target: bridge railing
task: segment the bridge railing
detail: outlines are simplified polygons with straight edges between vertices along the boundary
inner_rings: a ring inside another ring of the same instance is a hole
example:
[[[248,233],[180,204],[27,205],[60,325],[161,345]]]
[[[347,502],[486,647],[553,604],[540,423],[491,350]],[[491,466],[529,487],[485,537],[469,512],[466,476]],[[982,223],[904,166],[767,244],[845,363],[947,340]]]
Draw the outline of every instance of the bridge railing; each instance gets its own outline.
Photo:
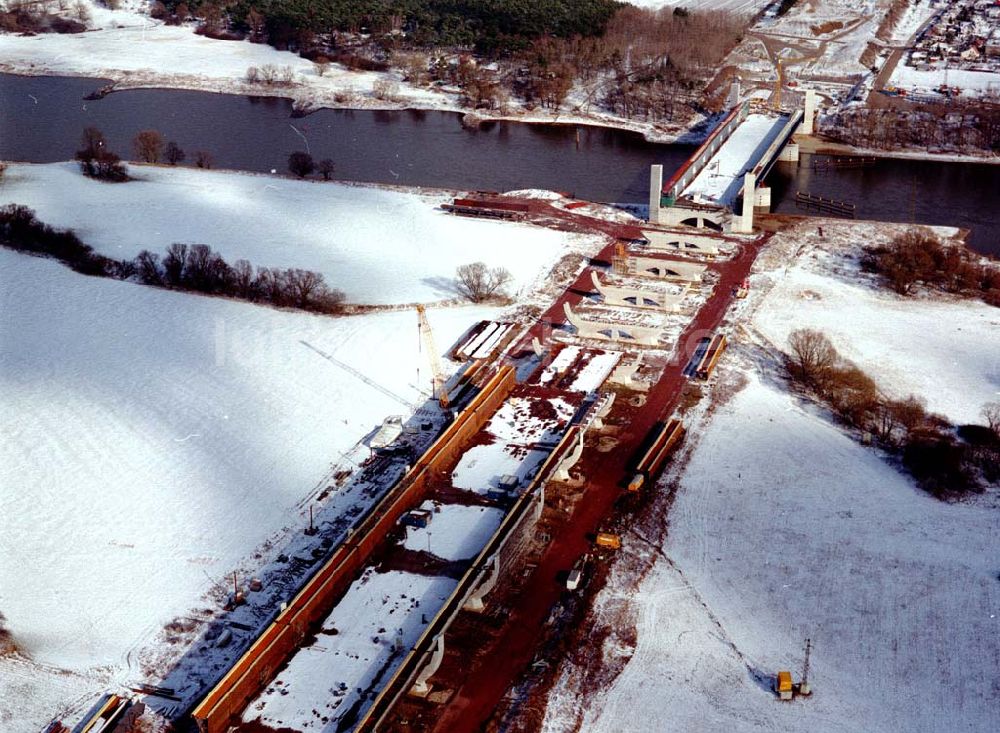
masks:
[[[729,138],[735,130],[749,114],[749,103],[745,102],[733,108],[727,116],[712,132],[692,155],[685,164],[678,169],[664,185],[661,197],[661,205],[670,207],[705,167],[710,159]]]

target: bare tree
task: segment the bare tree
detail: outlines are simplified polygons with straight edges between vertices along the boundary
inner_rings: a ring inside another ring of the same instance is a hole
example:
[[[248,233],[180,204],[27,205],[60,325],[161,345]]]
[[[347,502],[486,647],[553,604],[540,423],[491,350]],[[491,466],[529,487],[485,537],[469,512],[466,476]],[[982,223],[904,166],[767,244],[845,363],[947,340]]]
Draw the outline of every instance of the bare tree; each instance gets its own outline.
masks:
[[[247,68],[245,75],[245,79],[247,83],[256,84],[261,81],[261,74],[260,69],[256,66],[252,65]]]
[[[254,269],[251,263],[245,259],[239,259],[232,265],[232,282],[235,292],[239,297],[252,300],[257,293],[255,286],[255,278]]]
[[[284,279],[286,288],[295,305],[300,308],[307,308],[311,306],[315,296],[323,294],[327,289],[323,275],[318,272],[294,268],[284,271]]]
[[[167,285],[175,287],[179,286],[183,283],[188,254],[188,245],[180,243],[173,243],[167,248],[167,252],[162,262],[164,278]]]
[[[320,56],[315,59],[314,64],[316,72],[319,77],[323,77],[326,73],[330,65],[329,59],[324,56]]]
[[[212,168],[214,161],[213,156],[207,151],[200,150],[195,153],[195,163],[198,168],[208,169]]]
[[[494,296],[503,295],[506,287],[512,279],[511,274],[505,268],[499,267],[489,268],[484,262],[475,262],[460,266],[456,269],[457,285],[459,290],[465,297],[474,302],[482,302]]]
[[[399,83],[388,79],[378,79],[373,84],[373,95],[378,99],[385,101],[394,101],[398,99],[399,93]]]
[[[171,165],[175,165],[184,161],[186,155],[182,149],[174,141],[170,141],[166,146],[164,156],[167,162]]]
[[[814,385],[819,386],[823,378],[836,364],[838,357],[837,352],[827,336],[821,332],[813,329],[798,329],[790,334],[788,341],[791,349],[792,362],[800,378]]]
[[[164,145],[164,139],[161,133],[155,130],[145,130],[138,133],[133,140],[133,148],[136,159],[142,162],[151,163],[157,163],[162,153]]]
[[[330,180],[335,168],[335,164],[331,159],[327,158],[320,161],[318,165],[318,170],[324,180]]]
[[[278,75],[278,70],[276,66],[272,64],[266,64],[260,67],[259,72],[260,79],[266,84],[273,85],[277,79]]]
[[[16,651],[16,646],[9,631],[6,626],[6,619],[2,612],[0,612],[0,656]]]
[[[302,151],[295,151],[288,157],[288,167],[291,172],[300,178],[304,178],[314,172],[316,167],[312,157],[309,153]]]
[[[1000,402],[993,402],[985,405],[982,410],[982,414],[987,423],[988,427],[1000,438]]]
[[[159,256],[147,250],[142,250],[136,258],[136,269],[140,278],[143,283],[154,285],[163,285],[163,272],[159,262]]]

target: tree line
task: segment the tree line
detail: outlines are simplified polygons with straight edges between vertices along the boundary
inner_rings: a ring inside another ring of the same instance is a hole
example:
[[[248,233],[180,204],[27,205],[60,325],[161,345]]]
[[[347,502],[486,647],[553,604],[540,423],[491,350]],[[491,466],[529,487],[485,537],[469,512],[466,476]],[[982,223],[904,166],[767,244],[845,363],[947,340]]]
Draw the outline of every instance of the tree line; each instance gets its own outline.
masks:
[[[439,45],[473,47],[485,52],[518,47],[529,39],[547,35],[562,37],[599,34],[620,5],[614,0],[238,0],[231,2],[216,0],[193,1],[164,0],[163,7],[170,15],[192,14],[204,19],[210,33],[225,32],[227,17],[235,29],[263,38],[280,48],[299,49],[309,44],[317,34],[362,33],[373,35],[404,34],[420,46]]]
[[[714,76],[724,57],[741,39],[751,19],[750,15],[679,7],[653,10],[607,0],[330,0],[243,0],[225,5],[213,2],[154,4],[153,16],[180,22],[197,16],[200,32],[215,37],[240,37],[294,51],[315,63],[315,74],[324,76],[331,61],[356,69],[375,71],[398,70],[407,81],[419,86],[436,83],[458,85],[467,107],[505,110],[511,99],[520,98],[527,107],[561,108],[576,82],[591,83],[582,105],[636,119],[673,120],[687,108],[697,107],[706,82]],[[290,67],[248,67],[245,79],[250,84],[289,86],[295,78]],[[378,97],[390,99],[395,95],[383,90]]]
[[[88,127],[83,131],[81,148],[75,155],[82,172],[88,177],[108,182],[123,182],[131,180],[126,167],[119,156],[112,151],[104,135],[98,128]],[[133,161],[151,164],[156,164],[162,161],[174,166],[185,161],[186,153],[173,141],[167,142],[160,132],[151,129],[141,131],[132,139]],[[316,172],[325,180],[330,180],[335,170],[334,160],[327,158],[316,162],[310,154],[304,151],[293,151],[288,158],[288,170],[299,178],[304,178]],[[194,161],[197,168],[210,169],[214,161],[210,153],[200,150],[195,153]]]
[[[96,253],[71,230],[58,230],[38,220],[33,210],[23,205],[10,204],[0,207],[0,244],[11,249],[52,257],[84,274],[130,280],[165,288],[227,297],[252,302],[330,314],[342,312],[345,294],[329,286],[321,273],[304,269],[255,267],[248,260],[240,259],[231,264],[205,244],[171,244],[162,256],[145,249],[133,259],[118,260]]]
[[[913,394],[898,400],[880,391],[873,379],[856,365],[842,357],[825,334],[814,329],[798,329],[788,336],[789,352],[785,357],[789,375],[803,389],[826,404],[842,422],[860,431],[885,450],[898,457],[922,487],[932,494],[942,497],[982,490],[984,483],[1000,482],[1000,403],[985,404],[982,412],[986,425],[954,426],[941,416],[928,413],[923,399]]]
[[[912,111],[877,108],[854,108],[820,117],[820,133],[828,139],[863,148],[883,149],[914,148],[926,149],[935,148],[957,151],[1000,153],[1000,106],[970,102],[953,102],[949,105],[926,105]]]
[[[947,293],[980,298],[992,306],[1000,307],[1000,264],[978,255],[963,246],[944,244],[931,230],[924,228],[913,228],[897,236],[887,245],[870,246],[865,249],[861,259],[862,269],[880,276],[888,286],[901,295],[911,295],[918,284]]]

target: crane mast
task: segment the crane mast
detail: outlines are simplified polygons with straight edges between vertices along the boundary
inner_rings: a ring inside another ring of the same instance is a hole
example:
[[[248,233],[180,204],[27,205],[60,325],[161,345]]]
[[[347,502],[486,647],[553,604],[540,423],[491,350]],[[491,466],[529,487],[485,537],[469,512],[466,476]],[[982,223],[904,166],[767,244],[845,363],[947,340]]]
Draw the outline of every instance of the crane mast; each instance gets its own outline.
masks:
[[[432,371],[433,385],[433,394],[443,409],[449,409],[449,401],[445,385],[445,380],[439,354],[436,347],[430,325],[423,305],[418,304],[416,307],[422,346],[428,353]]]

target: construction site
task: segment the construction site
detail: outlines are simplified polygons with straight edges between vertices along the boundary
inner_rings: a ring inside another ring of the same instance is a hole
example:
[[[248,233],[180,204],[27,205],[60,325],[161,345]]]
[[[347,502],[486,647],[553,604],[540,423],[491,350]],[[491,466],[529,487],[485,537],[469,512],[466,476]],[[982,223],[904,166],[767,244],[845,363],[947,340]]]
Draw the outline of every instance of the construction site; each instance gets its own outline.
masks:
[[[739,105],[665,185],[660,166],[650,168],[650,214],[646,223],[577,200],[477,193],[458,197],[442,207],[455,216],[519,221],[552,229],[602,235],[604,248],[563,277],[558,296],[537,312],[506,321],[483,321],[444,351],[450,364],[444,369],[423,305],[416,308],[419,336],[433,376],[433,395],[410,416],[390,416],[368,443],[371,453],[361,470],[318,493],[317,501],[333,492],[371,497],[365,508],[338,515],[312,513],[298,540],[277,557],[282,569],[247,579],[234,574],[225,612],[159,684],[140,687],[142,705],[176,724],[189,723],[202,733],[223,733],[229,730],[411,730],[474,731],[482,727],[546,642],[546,619],[565,593],[580,589],[626,541],[612,521],[646,502],[687,432],[677,405],[698,398],[733,338],[723,324],[730,303],[748,295],[750,269],[769,235],[754,227],[754,212],[767,211],[767,190],[761,184],[776,161],[797,159],[793,135],[812,124],[815,98],[807,94],[806,108],[788,116]],[[73,730],[77,733],[118,730],[103,718],[107,706],[95,708]],[[302,346],[391,397],[378,383],[305,340]]]
[[[784,114],[746,103],[734,107],[684,165],[664,183],[661,165],[651,165],[648,218],[642,220],[608,207],[557,195],[466,193],[452,197],[439,208],[454,218],[515,221],[535,227],[599,237],[602,244],[587,256],[571,258],[548,274],[544,298],[473,325],[451,344],[438,344],[424,304],[412,308],[421,346],[417,373],[430,367],[431,391],[419,405],[309,340],[299,340],[304,353],[405,407],[408,413],[388,416],[364,441],[368,454],[355,471],[335,467],[302,504],[309,520],[253,574],[233,573],[222,609],[176,632],[192,634],[186,650],[164,675],[107,694],[77,720],[54,720],[46,733],[125,733],[142,716],[177,729],[211,733],[231,731],[478,731],[524,713],[554,680],[549,671],[605,583],[614,559],[643,536],[630,530],[634,517],[663,502],[661,477],[697,426],[687,423],[692,409],[705,399],[731,344],[742,340],[730,308],[751,294],[751,271],[760,253],[782,224],[768,217],[767,175],[777,162],[797,163],[799,136],[810,134],[816,109],[816,96],[805,94],[803,109]],[[808,642],[800,680],[785,670],[762,671],[748,664],[750,674],[782,701],[810,696]]]

